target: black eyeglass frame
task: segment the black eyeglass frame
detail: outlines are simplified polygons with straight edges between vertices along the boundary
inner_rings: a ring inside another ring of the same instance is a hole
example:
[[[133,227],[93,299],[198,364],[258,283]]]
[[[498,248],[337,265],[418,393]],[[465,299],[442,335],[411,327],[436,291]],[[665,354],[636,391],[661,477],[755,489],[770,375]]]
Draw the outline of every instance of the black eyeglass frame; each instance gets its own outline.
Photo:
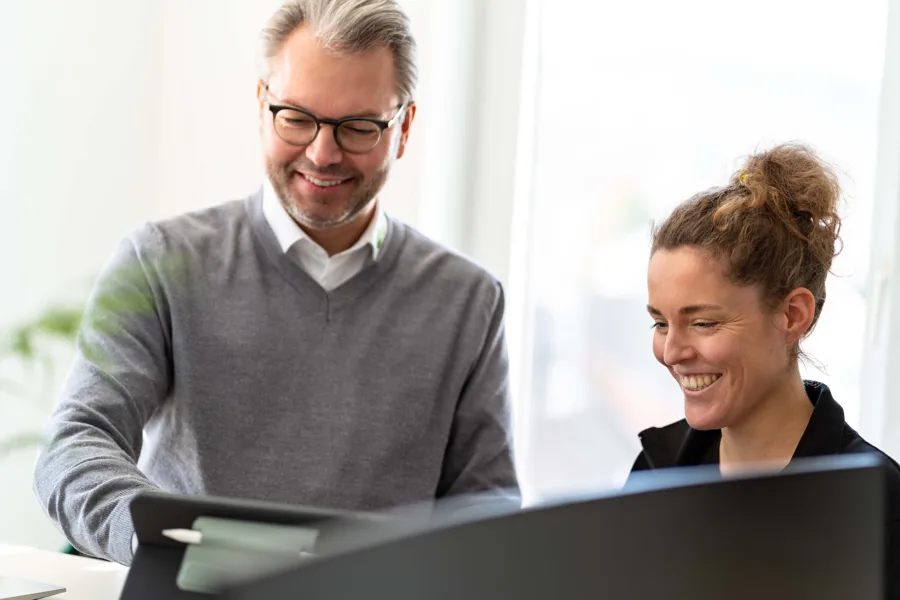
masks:
[[[332,129],[332,134],[336,144],[345,152],[352,154],[366,154],[376,149],[381,141],[385,131],[397,123],[401,118],[407,106],[406,102],[401,103],[394,108],[399,109],[396,115],[389,120],[384,120],[367,117],[346,117],[339,119],[331,119],[321,118],[304,109],[288,105],[273,105],[269,100],[270,93],[268,85],[266,85],[266,102],[273,118],[273,128],[281,140],[290,145],[298,147],[306,146],[314,142],[321,130],[322,125],[330,125]],[[296,143],[285,139],[280,133],[276,124],[277,113],[285,110],[289,110],[300,113],[310,118],[316,124],[316,130],[309,142],[301,143]],[[337,134],[338,128],[345,123],[359,121],[371,123],[378,127],[378,138],[370,149],[362,151],[349,150],[344,147]]]

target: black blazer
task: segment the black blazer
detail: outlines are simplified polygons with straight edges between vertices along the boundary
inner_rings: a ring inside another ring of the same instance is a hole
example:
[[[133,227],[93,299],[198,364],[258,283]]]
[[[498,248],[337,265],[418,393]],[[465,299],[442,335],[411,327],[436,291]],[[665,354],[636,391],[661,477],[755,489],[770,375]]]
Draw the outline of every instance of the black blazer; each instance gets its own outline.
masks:
[[[807,394],[814,407],[810,420],[799,442],[793,457],[798,458],[854,453],[874,453],[883,460],[887,470],[886,487],[886,576],[888,600],[900,600],[900,466],[892,459],[866,441],[845,422],[843,410],[832,396],[828,386],[808,380],[805,384]],[[632,472],[683,466],[694,466],[704,464],[719,464],[718,450],[721,434],[719,430],[700,431],[692,429],[685,419],[661,428],[649,428],[639,434],[643,449],[632,467]]]

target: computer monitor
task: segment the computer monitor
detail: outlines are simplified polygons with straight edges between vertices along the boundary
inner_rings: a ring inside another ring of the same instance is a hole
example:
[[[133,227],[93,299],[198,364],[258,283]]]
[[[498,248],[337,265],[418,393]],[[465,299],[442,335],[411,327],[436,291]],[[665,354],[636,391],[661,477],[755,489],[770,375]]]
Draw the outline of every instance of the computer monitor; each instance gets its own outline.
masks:
[[[714,466],[649,473],[632,481],[626,490],[604,496],[576,499],[513,513],[431,528],[389,541],[313,560],[298,568],[229,590],[220,595],[225,600],[327,600],[452,600],[545,600],[687,598],[694,600],[751,599],[882,600],[884,504],[882,467],[875,457],[856,455],[803,460],[780,473],[763,473],[723,479]]]

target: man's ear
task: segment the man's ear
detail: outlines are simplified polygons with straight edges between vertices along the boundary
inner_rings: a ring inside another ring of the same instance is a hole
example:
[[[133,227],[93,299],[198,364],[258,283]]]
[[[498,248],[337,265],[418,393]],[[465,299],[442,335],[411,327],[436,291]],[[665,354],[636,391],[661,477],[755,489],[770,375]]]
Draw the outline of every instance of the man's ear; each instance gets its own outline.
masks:
[[[401,158],[404,154],[406,146],[408,141],[410,130],[416,114],[416,104],[412,101],[406,108],[400,126],[401,132],[397,152],[397,158]]]
[[[265,82],[261,79],[257,81],[256,91],[259,107],[259,123],[260,127],[263,125],[265,113],[265,102],[267,94],[267,87]]]
[[[815,296],[806,288],[796,288],[787,295],[782,303],[778,319],[786,336],[787,344],[798,343],[811,327],[815,314]]]

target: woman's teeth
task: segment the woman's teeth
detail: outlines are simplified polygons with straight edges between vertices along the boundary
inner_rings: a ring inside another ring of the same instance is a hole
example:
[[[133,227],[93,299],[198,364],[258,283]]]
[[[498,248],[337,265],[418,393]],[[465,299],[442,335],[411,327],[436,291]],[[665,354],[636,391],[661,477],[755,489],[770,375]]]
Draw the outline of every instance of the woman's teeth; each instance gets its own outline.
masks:
[[[720,376],[719,374],[709,374],[707,375],[700,375],[680,376],[681,385],[686,389],[694,391],[698,391],[706,388],[713,384]]]

